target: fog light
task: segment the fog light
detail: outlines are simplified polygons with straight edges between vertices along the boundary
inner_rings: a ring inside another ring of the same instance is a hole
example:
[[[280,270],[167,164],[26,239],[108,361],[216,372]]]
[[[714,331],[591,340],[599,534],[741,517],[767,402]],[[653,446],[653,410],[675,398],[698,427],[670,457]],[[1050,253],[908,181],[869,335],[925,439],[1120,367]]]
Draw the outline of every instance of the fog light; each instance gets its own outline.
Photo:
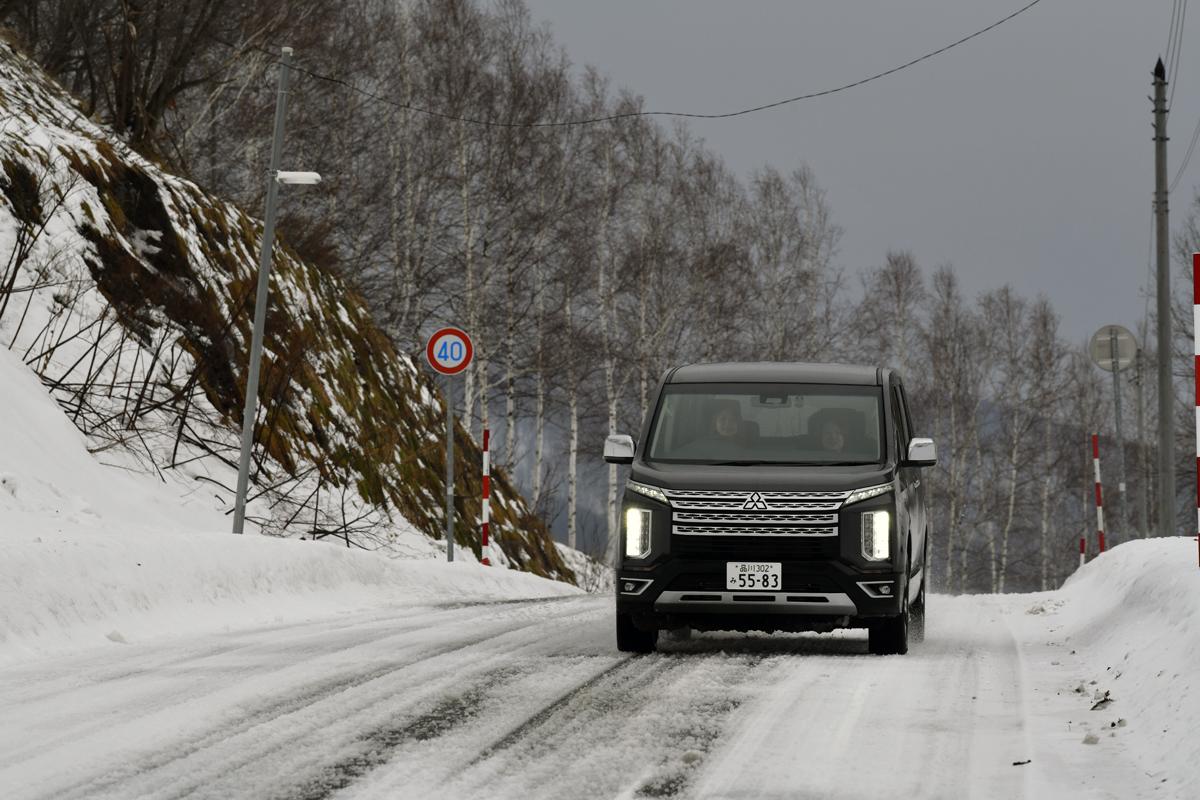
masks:
[[[876,561],[887,560],[890,556],[890,538],[889,533],[890,515],[886,510],[862,512],[861,519],[862,553],[866,559]]]
[[[891,595],[892,589],[891,585],[884,585],[879,588],[880,593],[884,595]]]
[[[649,509],[628,508],[625,513],[625,557],[637,559],[644,558],[650,553],[650,541],[651,513]]]

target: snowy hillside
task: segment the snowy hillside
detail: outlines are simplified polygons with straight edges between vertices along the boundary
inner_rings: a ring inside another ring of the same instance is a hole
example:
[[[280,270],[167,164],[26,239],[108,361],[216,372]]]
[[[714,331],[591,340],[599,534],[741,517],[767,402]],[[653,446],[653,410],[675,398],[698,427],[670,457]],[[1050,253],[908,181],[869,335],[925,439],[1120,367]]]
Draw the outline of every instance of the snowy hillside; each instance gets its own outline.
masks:
[[[0,520],[3,526],[3,557],[0,561],[0,662],[25,659],[35,655],[117,643],[136,643],[151,638],[321,618],[353,610],[391,608],[400,605],[557,596],[579,592],[570,586],[519,572],[464,563],[390,558],[329,543],[230,535],[225,515],[213,511],[203,495],[181,499],[172,486],[136,472],[105,465],[86,450],[86,441],[47,394],[35,375],[9,351],[0,347],[0,386],[4,387],[4,416],[0,424]],[[396,533],[396,546],[414,556],[433,556],[441,551],[432,540],[412,530]]]
[[[174,498],[186,497],[196,518],[209,520],[208,528],[228,527],[242,410],[250,317],[261,226],[242,212],[137,155],[83,116],[62,91],[8,44],[0,44],[0,254],[0,345],[34,370],[100,461],[153,476]],[[414,556],[433,548],[413,545],[412,533],[440,538],[444,492],[441,400],[429,379],[376,328],[361,302],[335,278],[295,259],[282,246],[276,250],[248,521],[264,532],[288,536],[313,535]],[[550,577],[572,579],[545,529],[502,474],[493,478],[492,531],[502,551],[498,561]],[[478,551],[479,454],[468,434],[458,429],[457,536],[462,552]],[[18,488],[22,494],[57,491],[51,486]],[[9,469],[19,485],[23,469]]]

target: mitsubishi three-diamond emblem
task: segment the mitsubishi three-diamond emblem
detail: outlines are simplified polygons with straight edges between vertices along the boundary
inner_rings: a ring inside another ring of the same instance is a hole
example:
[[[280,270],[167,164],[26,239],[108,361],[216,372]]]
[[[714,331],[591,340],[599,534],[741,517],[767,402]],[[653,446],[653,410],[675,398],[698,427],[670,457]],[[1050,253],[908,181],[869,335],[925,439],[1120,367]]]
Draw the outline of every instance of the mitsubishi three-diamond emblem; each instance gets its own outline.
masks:
[[[747,499],[742,508],[744,510],[769,510],[769,506],[760,493],[754,491]]]

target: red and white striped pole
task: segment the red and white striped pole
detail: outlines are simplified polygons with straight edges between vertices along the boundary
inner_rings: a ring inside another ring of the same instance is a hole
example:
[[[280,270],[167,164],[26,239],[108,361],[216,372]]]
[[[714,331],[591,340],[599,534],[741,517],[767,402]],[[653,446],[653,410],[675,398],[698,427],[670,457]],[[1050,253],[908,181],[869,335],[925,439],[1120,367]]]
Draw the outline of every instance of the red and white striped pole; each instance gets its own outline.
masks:
[[[482,455],[482,489],[481,512],[481,563],[490,566],[490,551],[489,530],[490,508],[490,454],[489,450],[490,432],[487,428],[483,432]]]
[[[1197,424],[1196,435],[1197,463],[1197,525],[1196,529],[1198,550],[1197,555],[1200,564],[1200,253],[1193,253],[1194,312],[1195,373],[1196,397],[1196,420]]]
[[[1098,548],[1099,553],[1105,552],[1105,539],[1101,479],[1098,434],[1092,434],[1092,445],[1095,485],[1095,497],[1097,516]]]

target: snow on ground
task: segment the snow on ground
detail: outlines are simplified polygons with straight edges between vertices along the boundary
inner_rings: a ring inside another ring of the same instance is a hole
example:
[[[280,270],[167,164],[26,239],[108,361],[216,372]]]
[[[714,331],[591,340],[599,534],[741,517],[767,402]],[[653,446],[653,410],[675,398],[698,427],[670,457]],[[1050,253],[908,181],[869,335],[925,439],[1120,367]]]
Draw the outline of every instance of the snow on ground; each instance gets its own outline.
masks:
[[[0,437],[0,779],[6,798],[436,798],[683,797],[712,798],[1200,798],[1200,669],[1200,572],[1192,539],[1134,541],[1120,545],[1083,568],[1060,591],[1006,596],[930,597],[928,640],[903,657],[869,657],[862,631],[823,635],[698,635],[687,641],[664,637],[660,653],[634,658],[615,651],[611,596],[595,596],[524,573],[430,560],[398,560],[318,542],[229,535],[227,519],[180,495],[180,486],[103,464],[20,361],[0,347],[6,413]],[[436,544],[420,539],[425,555],[437,555]]]
[[[823,635],[697,635],[689,639],[665,638],[657,654],[631,657],[614,650],[611,597],[582,596],[503,603],[410,605],[300,625],[275,625],[229,633],[138,643],[0,667],[0,783],[12,798],[274,798],[293,800],[490,797],[495,798],[869,798],[1194,798],[1200,795],[1200,760],[1192,730],[1199,713],[1196,669],[1200,580],[1192,540],[1123,543],[1088,566],[1061,591],[1027,595],[930,597],[928,639],[904,656],[870,657],[862,631]]]
[[[320,542],[231,535],[229,519],[195,497],[204,487],[198,482],[189,500],[180,484],[102,461],[117,458],[113,452],[88,453],[85,440],[31,372],[15,355],[0,346],[0,386],[4,387],[4,417],[0,432],[0,663],[95,645],[114,647],[156,636],[186,634],[317,618],[350,611],[399,604],[554,596],[578,592],[573,587],[505,569],[489,569],[476,565],[467,550],[465,562],[451,565],[432,560],[442,552],[438,544],[415,532],[401,531],[402,545],[420,561],[404,561]]]
[[[1171,538],[1127,541],[1084,566],[1057,592],[993,599],[994,603],[1009,603],[1009,624],[1022,644],[1021,651],[1031,690],[1029,701],[1036,728],[1046,748],[1074,756],[1063,764],[1096,793],[1092,796],[1200,798],[1200,739],[1196,734],[1196,721],[1200,719],[1200,569],[1195,538]],[[1136,789],[1123,794],[1105,783],[1111,777],[1104,765],[1108,759],[1132,761],[1137,766]]]

